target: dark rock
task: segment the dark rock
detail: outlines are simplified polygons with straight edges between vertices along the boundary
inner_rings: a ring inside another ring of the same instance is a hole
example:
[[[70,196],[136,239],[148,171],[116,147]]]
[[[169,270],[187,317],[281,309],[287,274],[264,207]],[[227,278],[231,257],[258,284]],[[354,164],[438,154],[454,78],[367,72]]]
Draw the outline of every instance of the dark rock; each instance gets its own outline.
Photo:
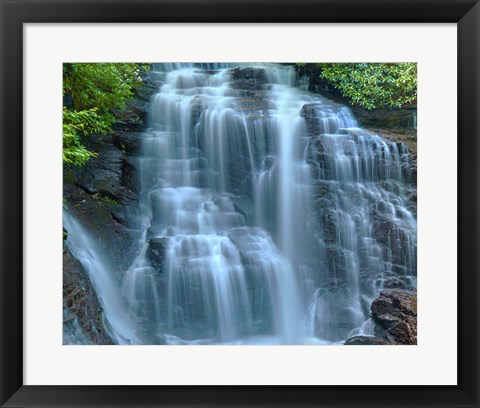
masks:
[[[141,133],[135,132],[119,132],[113,135],[112,139],[114,146],[121,150],[124,154],[131,155],[135,155],[139,154],[141,137]]]
[[[300,116],[304,118],[305,120],[307,132],[309,136],[314,136],[320,134],[321,130],[320,128],[320,124],[317,117],[317,112],[318,104],[310,103],[312,104],[305,104],[302,108],[300,112]]]
[[[265,70],[260,68],[234,68],[230,70],[233,81],[231,87],[235,89],[252,90],[257,90],[261,89],[266,82],[266,77]]]
[[[383,283],[383,288],[386,289],[396,289],[409,290],[411,291],[415,289],[410,283],[400,278],[394,277],[386,279]]]
[[[353,105],[352,110],[359,123],[363,127],[370,127],[374,126],[399,132],[410,134],[416,134],[416,130],[413,126],[415,121],[414,118],[416,114],[416,108],[390,109],[381,109],[369,110]]]
[[[168,246],[168,242],[169,238],[165,237],[159,238],[151,238],[149,241],[148,252],[148,256],[150,260],[153,267],[160,269],[163,267],[163,262],[165,257],[165,253]]]
[[[134,193],[139,193],[138,188],[138,181],[137,168],[133,162],[127,156],[122,159],[122,175],[121,182],[124,187],[130,191]]]
[[[371,306],[372,317],[376,324],[375,330],[378,336],[383,338],[395,344],[403,344],[412,345],[417,344],[417,292],[395,289],[382,291],[379,296],[375,299]]]
[[[358,335],[359,336],[354,336],[350,338],[345,341],[344,345],[390,345],[393,343],[391,343],[385,339],[377,337],[372,336],[368,336]]]
[[[76,319],[87,339],[93,344],[114,344],[107,333],[103,323],[103,309],[98,299],[95,291],[91,283],[88,275],[78,260],[73,257],[67,249],[63,250],[63,294],[64,324],[69,325]]]

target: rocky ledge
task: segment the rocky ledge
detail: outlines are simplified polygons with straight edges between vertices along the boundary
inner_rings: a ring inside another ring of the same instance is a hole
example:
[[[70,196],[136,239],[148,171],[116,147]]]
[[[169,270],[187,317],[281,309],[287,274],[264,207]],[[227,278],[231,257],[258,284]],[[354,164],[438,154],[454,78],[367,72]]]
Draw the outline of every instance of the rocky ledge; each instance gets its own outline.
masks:
[[[355,336],[350,338],[345,341],[345,345],[417,345],[417,294],[415,291],[396,289],[390,289],[388,290],[383,290],[373,302],[371,306],[371,316],[375,323],[375,336]]]

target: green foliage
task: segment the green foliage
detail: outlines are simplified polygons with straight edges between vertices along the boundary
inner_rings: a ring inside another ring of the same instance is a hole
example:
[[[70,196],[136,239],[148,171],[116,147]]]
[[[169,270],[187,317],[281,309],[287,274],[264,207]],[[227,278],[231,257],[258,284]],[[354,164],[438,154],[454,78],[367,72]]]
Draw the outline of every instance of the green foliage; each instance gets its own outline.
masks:
[[[114,198],[104,195],[97,193],[95,194],[93,194],[92,197],[94,200],[98,200],[110,205],[119,205],[119,203]]]
[[[63,160],[65,163],[72,164],[76,166],[80,166],[86,163],[91,157],[95,157],[96,153],[88,151],[81,143],[81,136],[93,133],[105,133],[110,129],[100,118],[95,108],[79,111],[72,111],[63,106]]]
[[[378,108],[393,107],[399,108],[405,105],[416,101],[417,95],[417,65],[413,63],[323,63],[317,65],[321,68],[320,77],[325,79],[332,83],[338,90],[354,104],[357,104],[369,110]]]
[[[145,64],[121,63],[66,63],[63,67],[63,95],[71,99],[71,106],[63,108],[63,159],[65,163],[80,166],[84,164],[92,157],[97,155],[93,152],[88,151],[82,143],[82,137],[89,134],[106,134],[112,131],[112,125],[117,121],[113,112],[125,109],[126,102],[133,97],[133,89],[141,85],[142,81],[141,76],[141,71],[148,71],[149,66]]]
[[[105,197],[102,197],[102,200],[106,203],[112,205],[119,205],[119,203],[114,199],[107,196],[103,196]]]

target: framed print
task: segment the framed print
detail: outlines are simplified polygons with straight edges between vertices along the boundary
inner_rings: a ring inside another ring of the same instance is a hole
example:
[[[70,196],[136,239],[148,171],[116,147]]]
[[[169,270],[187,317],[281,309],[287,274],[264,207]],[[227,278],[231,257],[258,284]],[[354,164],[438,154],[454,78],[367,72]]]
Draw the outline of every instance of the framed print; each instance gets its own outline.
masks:
[[[478,406],[478,262],[479,12],[478,1],[347,1],[330,2],[166,1],[32,2],[1,0],[2,19],[1,198],[1,406],[373,406]]]

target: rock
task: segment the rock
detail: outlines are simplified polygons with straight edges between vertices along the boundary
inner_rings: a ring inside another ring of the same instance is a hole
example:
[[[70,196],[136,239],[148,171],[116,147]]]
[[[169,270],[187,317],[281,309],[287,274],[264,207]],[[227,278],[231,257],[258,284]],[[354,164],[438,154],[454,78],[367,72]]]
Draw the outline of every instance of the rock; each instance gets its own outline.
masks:
[[[389,130],[374,128],[369,128],[368,131],[372,133],[380,136],[385,139],[395,142],[399,147],[399,151],[404,145],[404,150],[408,151],[408,160],[403,160],[401,165],[405,175],[410,182],[416,187],[417,181],[417,140],[416,135],[409,134],[395,133]]]
[[[148,255],[149,258],[153,267],[158,268],[156,269],[162,268],[166,250],[168,246],[168,242],[169,238],[165,237],[159,238],[152,238],[149,240]]]
[[[344,345],[390,345],[393,343],[391,343],[385,339],[377,337],[372,336],[368,336],[358,335],[350,338],[345,341]]]
[[[372,226],[372,236],[382,247],[386,254],[388,250],[393,265],[405,265],[407,268],[407,274],[414,274],[415,270],[409,265],[405,264],[405,260],[412,247],[410,235],[410,230],[396,220],[388,217],[382,209],[381,206],[384,205],[380,202],[375,204],[374,204],[371,216]]]
[[[374,301],[371,306],[372,317],[376,324],[375,331],[378,336],[385,339],[394,344],[402,344],[413,345],[417,344],[417,292],[397,289],[390,290],[383,290],[380,294]]]
[[[91,283],[88,275],[79,261],[71,255],[67,249],[63,250],[63,296],[64,324],[67,326],[76,320],[77,321],[86,339],[91,344],[103,345],[114,344],[106,331],[103,322],[103,309],[98,299],[94,288]]]
[[[381,109],[369,110],[353,105],[352,110],[359,123],[363,127],[370,127],[375,126],[401,133],[416,134],[416,129],[412,126],[414,126],[416,111],[416,107],[397,109]]]
[[[386,279],[383,283],[383,288],[386,289],[397,289],[408,290],[410,291],[415,290],[414,286],[409,282],[400,278],[394,277]]]
[[[114,146],[121,150],[124,154],[131,155],[137,155],[140,149],[141,133],[135,132],[119,132],[113,135],[112,139]]]
[[[235,89],[252,90],[257,90],[262,89],[263,86],[267,81],[265,70],[260,68],[234,68],[230,70],[233,81],[231,87]]]
[[[130,157],[123,157],[122,160],[122,170],[121,181],[122,185],[128,190],[132,192],[137,194],[139,193],[138,188],[138,180],[137,167]]]
[[[335,104],[328,100],[323,103],[311,103],[303,105],[300,112],[300,116],[304,118],[308,135],[311,137],[317,136],[323,133],[327,133],[332,134],[337,132],[338,128],[338,122],[335,118],[335,113],[341,110],[340,106]]]

